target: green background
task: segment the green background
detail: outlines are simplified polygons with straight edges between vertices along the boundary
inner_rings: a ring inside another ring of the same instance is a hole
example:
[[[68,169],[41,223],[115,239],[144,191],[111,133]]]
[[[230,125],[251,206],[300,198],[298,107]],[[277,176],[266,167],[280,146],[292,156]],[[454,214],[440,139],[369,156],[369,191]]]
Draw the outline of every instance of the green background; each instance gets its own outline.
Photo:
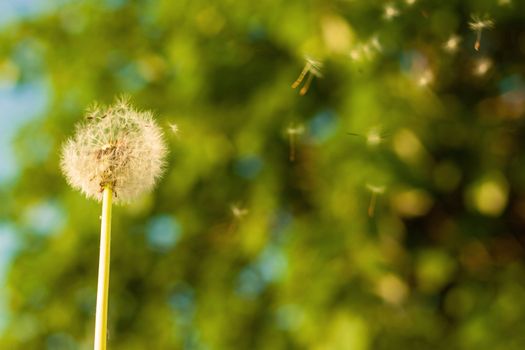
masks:
[[[525,349],[525,154],[524,149],[525,81],[525,3],[517,0],[502,5],[498,0],[392,1],[399,14],[386,19],[384,1],[335,0],[101,1],[2,1],[0,14],[0,349],[92,349],[98,256],[100,205],[68,187],[59,169],[60,148],[92,102],[110,103],[120,94],[128,94],[137,108],[152,110],[164,130],[170,152],[168,169],[154,192],[126,206],[114,207],[109,320],[109,349]],[[315,78],[305,96],[290,87],[305,66],[305,54],[323,62],[323,78]],[[472,13],[493,18],[494,28],[482,32],[480,52],[473,49],[477,34],[468,29]],[[290,161],[289,127],[305,128],[295,139],[296,161]],[[448,52],[443,45],[453,33],[462,38],[455,52]],[[382,137],[377,145],[370,136],[376,131]],[[382,193],[371,193],[370,186],[382,187]],[[374,199],[377,203],[373,215],[367,215]],[[176,124],[181,131],[174,134],[169,124]],[[235,216],[232,206],[247,212]]]

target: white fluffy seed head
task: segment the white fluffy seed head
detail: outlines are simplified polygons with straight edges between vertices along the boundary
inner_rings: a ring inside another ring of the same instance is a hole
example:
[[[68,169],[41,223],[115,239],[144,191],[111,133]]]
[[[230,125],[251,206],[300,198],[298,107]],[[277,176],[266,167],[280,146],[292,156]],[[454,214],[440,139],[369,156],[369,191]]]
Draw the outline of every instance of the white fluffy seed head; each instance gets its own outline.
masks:
[[[75,135],[66,142],[62,148],[61,167],[69,184],[74,188],[79,190],[89,198],[93,198],[101,201],[103,188],[107,186],[111,187],[115,193],[114,202],[118,204],[129,202],[141,194],[151,190],[163,172],[167,150],[161,129],[154,120],[150,112],[138,111],[132,107],[126,99],[121,98],[113,105],[109,107],[94,106],[86,113],[86,119],[77,126]]]

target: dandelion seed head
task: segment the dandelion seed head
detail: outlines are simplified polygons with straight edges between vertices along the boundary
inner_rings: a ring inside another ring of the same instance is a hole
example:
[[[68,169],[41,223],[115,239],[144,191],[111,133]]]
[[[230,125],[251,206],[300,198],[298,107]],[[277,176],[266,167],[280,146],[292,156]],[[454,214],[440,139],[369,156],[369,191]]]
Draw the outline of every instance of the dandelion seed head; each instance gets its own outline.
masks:
[[[151,113],[139,111],[133,108],[126,99],[121,98],[111,107],[95,106],[88,110],[85,120],[77,125],[75,135],[63,145],[61,157],[61,168],[69,184],[74,188],[79,190],[89,198],[102,200],[102,189],[107,186],[111,187],[115,193],[115,203],[125,203],[152,189],[163,172],[167,151],[161,130],[154,120]]]

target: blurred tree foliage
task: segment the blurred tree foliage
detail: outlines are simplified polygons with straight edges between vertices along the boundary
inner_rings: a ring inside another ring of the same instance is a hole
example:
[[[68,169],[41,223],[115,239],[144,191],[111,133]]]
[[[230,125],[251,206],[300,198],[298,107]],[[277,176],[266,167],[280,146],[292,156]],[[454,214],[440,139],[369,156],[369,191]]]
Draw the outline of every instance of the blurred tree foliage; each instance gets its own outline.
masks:
[[[67,187],[58,167],[60,147],[91,102],[110,103],[120,93],[130,94],[138,107],[154,110],[170,144],[170,164],[156,192],[128,206],[114,208],[110,301],[109,349],[525,349],[525,154],[524,149],[525,81],[525,2],[516,0],[378,1],[342,0],[189,1],[63,0],[56,8],[4,27],[0,33],[0,79],[15,88],[38,81],[44,88],[47,102],[40,116],[23,125],[13,142],[19,173],[15,179],[1,184],[0,224],[16,233],[15,255],[6,271],[0,349],[91,349],[94,322],[100,206]],[[290,87],[306,65],[305,54],[322,62],[322,78],[314,77],[304,97]],[[471,15],[490,16],[495,26],[482,31],[480,51],[473,49],[477,33],[470,29]],[[7,111],[2,111],[1,128],[12,122]],[[176,135],[169,126],[174,123],[181,130]],[[296,160],[288,160],[293,145]]]

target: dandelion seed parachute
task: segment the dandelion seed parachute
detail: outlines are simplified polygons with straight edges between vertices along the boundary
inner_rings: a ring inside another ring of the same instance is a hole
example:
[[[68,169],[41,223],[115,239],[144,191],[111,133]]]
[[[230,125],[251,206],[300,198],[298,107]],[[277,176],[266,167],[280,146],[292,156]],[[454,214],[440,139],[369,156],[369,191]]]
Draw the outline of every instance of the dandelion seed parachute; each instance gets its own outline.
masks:
[[[479,51],[481,44],[481,34],[484,28],[485,29],[489,29],[494,27],[494,21],[491,19],[487,17],[483,19],[476,15],[472,15],[472,20],[469,24],[470,29],[476,32],[476,40],[474,46],[475,51]]]
[[[95,106],[87,111],[86,119],[77,126],[75,135],[63,145],[61,157],[61,168],[69,184],[74,188],[79,190],[88,197],[102,201],[102,189],[107,186],[111,187],[115,194],[114,203],[125,203],[152,189],[163,172],[167,150],[161,129],[154,120],[151,113],[139,111],[133,108],[126,99],[119,99],[115,104],[109,107]]]

